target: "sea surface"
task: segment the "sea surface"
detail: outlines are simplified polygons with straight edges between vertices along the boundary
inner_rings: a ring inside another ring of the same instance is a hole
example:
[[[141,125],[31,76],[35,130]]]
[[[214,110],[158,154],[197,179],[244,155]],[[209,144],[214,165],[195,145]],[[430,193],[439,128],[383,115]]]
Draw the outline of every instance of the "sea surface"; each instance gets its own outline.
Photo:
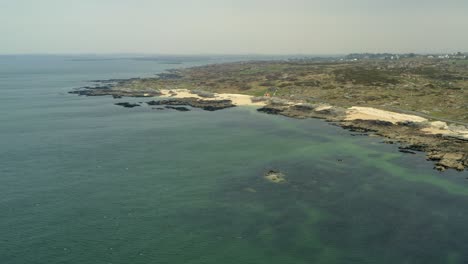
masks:
[[[95,264],[148,264],[303,264],[364,264],[415,264],[468,263],[468,172],[436,172],[421,152],[415,155],[400,153],[397,145],[383,144],[381,138],[357,135],[321,120],[298,120],[259,113],[252,107],[241,107],[213,112],[194,109],[190,112],[158,111],[146,106],[129,109],[114,105],[117,101],[146,102],[147,98],[82,97],[66,93],[72,89],[90,84],[89,80],[151,76],[166,69],[253,58],[247,57],[170,57],[133,58],[128,56],[0,56],[0,264],[56,264],[60,263]],[[286,183],[277,184],[265,180],[262,175],[271,168],[285,172]]]

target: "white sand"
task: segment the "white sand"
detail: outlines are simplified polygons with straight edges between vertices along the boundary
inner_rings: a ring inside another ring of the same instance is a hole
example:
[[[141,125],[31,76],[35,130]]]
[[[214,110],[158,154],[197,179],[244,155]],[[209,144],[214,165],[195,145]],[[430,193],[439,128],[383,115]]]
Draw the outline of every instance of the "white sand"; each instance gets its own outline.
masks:
[[[170,90],[165,89],[161,90],[162,96],[168,97],[181,98],[196,98],[206,100],[231,100],[234,105],[241,106],[263,106],[267,104],[264,102],[252,102],[252,96],[239,94],[214,94],[215,98],[205,98],[200,96],[196,94],[191,93],[189,89],[174,89]],[[171,92],[174,93],[172,96]]]
[[[404,114],[382,110],[370,107],[362,107],[354,106],[346,110],[345,120],[349,121],[358,119],[365,120],[377,120],[390,122],[394,124],[407,121],[416,122],[428,122],[427,119],[419,116]],[[214,93],[214,98],[205,98],[191,92],[187,89],[162,89],[161,92],[163,97],[186,98],[194,98],[206,100],[231,100],[234,105],[241,106],[256,106],[260,107],[266,105],[266,102],[252,102],[252,96],[239,94],[226,94],[224,93],[220,94]],[[428,127],[420,129],[422,131],[429,134],[438,134],[449,135],[467,138],[468,140],[468,129],[450,129],[445,122],[438,121],[430,122]],[[318,111],[330,109],[333,106],[327,105],[322,105],[317,108]]]
[[[416,122],[424,122],[429,120],[418,116],[412,115],[403,114],[387,111],[369,107],[361,107],[353,106],[347,110],[347,114],[345,119],[347,121],[360,119],[363,120],[376,120],[387,121],[395,124],[399,122],[409,121]]]
[[[355,106],[347,109],[347,115],[345,120],[354,120],[358,119],[365,120],[374,120],[387,121],[395,124],[399,122],[409,121],[414,122],[427,122],[429,121],[425,118],[413,115],[402,114],[378,109],[369,107],[359,107]],[[427,123],[430,125],[420,130],[428,134],[439,134],[451,136],[455,136],[464,138],[468,139],[468,130],[465,128],[450,128],[445,122],[437,121]]]

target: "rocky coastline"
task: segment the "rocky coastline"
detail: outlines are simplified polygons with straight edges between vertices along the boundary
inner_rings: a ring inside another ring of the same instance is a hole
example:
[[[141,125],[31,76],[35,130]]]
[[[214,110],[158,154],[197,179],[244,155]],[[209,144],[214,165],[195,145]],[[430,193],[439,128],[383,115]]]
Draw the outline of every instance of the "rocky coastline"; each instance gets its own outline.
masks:
[[[334,125],[339,126],[350,131],[357,132],[361,135],[376,135],[385,138],[384,143],[391,144],[400,144],[399,151],[410,155],[419,152],[426,152],[427,160],[434,162],[434,169],[441,171],[452,169],[463,171],[468,167],[468,137],[438,133],[428,133],[423,130],[433,128],[429,122],[420,122],[417,116],[408,116],[408,118],[397,121],[372,117],[361,119],[359,115],[353,119],[349,119],[351,109],[322,103],[312,104],[297,100],[288,100],[272,97],[255,97],[249,96],[249,101],[258,106],[257,111],[268,114],[279,115],[297,119],[314,118],[324,119]],[[190,111],[189,107],[201,109],[207,111],[215,111],[238,106],[230,98],[219,94],[211,94],[207,96],[199,91],[195,92],[173,89],[166,91],[154,89],[122,89],[117,86],[98,87],[85,87],[69,93],[87,96],[102,96],[109,95],[115,98],[130,97],[163,97],[159,100],[152,100],[145,103],[150,106],[154,106],[156,110],[170,109],[183,112]],[[142,105],[125,102],[115,104],[125,107],[132,108]],[[120,79],[119,83],[126,83]],[[410,121],[414,119],[418,121]]]
[[[112,96],[113,98],[132,97],[150,97],[159,96],[162,94],[156,90],[137,90],[139,91],[129,90],[114,89],[108,86],[103,87],[99,86],[97,87],[85,87],[75,90],[68,92],[71,94],[76,94],[82,96]]]
[[[346,120],[346,109],[339,107],[307,104],[291,105],[271,103],[257,110],[266,113],[301,119],[308,118],[319,118],[325,120],[350,131],[362,133],[360,135],[367,135],[371,134],[387,138],[382,143],[393,144],[400,144],[399,150],[404,153],[413,154],[417,152],[425,152],[428,161],[436,162],[434,168],[440,171],[448,169],[454,169],[461,171],[468,167],[468,138],[445,136],[441,134],[431,134],[425,133],[422,129],[428,125],[424,123],[408,122],[401,122],[393,123],[388,121],[378,120],[363,120],[359,119],[351,120]]]

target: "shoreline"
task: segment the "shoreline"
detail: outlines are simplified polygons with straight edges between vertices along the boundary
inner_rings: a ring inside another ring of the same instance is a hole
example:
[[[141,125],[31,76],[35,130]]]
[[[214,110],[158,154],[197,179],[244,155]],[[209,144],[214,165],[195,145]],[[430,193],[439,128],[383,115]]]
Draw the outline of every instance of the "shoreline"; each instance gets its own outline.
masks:
[[[435,162],[434,169],[441,171],[448,169],[454,169],[460,171],[464,171],[468,166],[468,129],[463,126],[450,126],[446,123],[441,121],[431,121],[420,116],[404,114],[379,109],[371,107],[363,107],[355,106],[347,108],[343,108],[324,104],[315,105],[302,103],[286,105],[272,103],[258,110],[270,114],[276,114],[294,118],[321,118],[333,123],[345,129],[367,135],[371,134],[386,138],[384,143],[391,144],[400,144],[400,152],[413,154],[417,151],[426,153],[427,160]]]
[[[416,115],[405,114],[371,107],[353,106],[346,109],[345,110],[346,115],[342,121],[348,121],[363,120],[389,122],[395,125],[406,122],[411,122],[416,124],[420,124],[422,128],[420,130],[428,134],[436,135],[440,134],[444,136],[452,136],[468,141],[468,129],[457,127],[450,129],[447,123],[442,121],[430,121],[427,118]],[[230,100],[234,106],[250,106],[263,107],[269,104],[268,102],[280,99],[274,97],[264,98],[260,101],[254,102],[255,96],[240,94],[216,93],[212,93],[213,97],[211,98],[207,98],[193,93],[187,89],[162,89],[160,97],[166,97],[182,99],[191,98],[195,98],[199,100],[204,100],[208,101],[213,100]],[[325,104],[321,104],[314,109],[317,111],[323,111],[336,108],[337,107]],[[292,106],[303,106],[304,104],[291,101],[286,101],[282,103]]]
[[[106,87],[105,89],[93,88],[71,92],[80,95],[94,96],[111,95],[115,98],[130,97],[142,97],[154,99],[163,98],[162,100],[147,102],[148,105],[161,105],[171,109],[176,109],[172,106],[190,106],[210,111],[214,111],[237,106],[251,106],[256,107],[257,111],[269,114],[281,115],[297,119],[312,118],[324,119],[350,131],[362,132],[366,135],[373,134],[386,138],[385,143],[391,144],[400,143],[400,152],[413,154],[417,151],[425,152],[428,160],[435,162],[435,169],[442,171],[449,169],[455,169],[463,172],[468,166],[468,154],[457,148],[462,145],[468,145],[468,128],[461,126],[450,126],[446,123],[441,121],[430,121],[426,118],[415,115],[405,114],[370,107],[354,106],[347,108],[339,107],[324,103],[312,104],[299,101],[287,100],[274,97],[255,97],[250,95],[229,93],[214,93],[184,89],[167,89],[153,90],[149,93],[143,93],[139,91],[120,90],[112,87]]]

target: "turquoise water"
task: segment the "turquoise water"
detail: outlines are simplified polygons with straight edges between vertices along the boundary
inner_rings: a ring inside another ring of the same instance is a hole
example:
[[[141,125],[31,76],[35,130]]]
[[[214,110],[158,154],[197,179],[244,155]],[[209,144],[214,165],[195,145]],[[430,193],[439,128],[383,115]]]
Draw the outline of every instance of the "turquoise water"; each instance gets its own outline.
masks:
[[[451,171],[442,173],[432,170],[432,164],[425,161],[423,154],[412,155],[399,153],[396,146],[383,144],[379,138],[358,136],[320,120],[297,120],[258,113],[253,108],[237,108],[214,112],[194,110],[189,112],[156,111],[148,107],[126,109],[112,104],[121,101],[142,101],[142,99],[113,99],[109,97],[82,97],[66,94],[71,88],[86,85],[88,80],[113,78],[146,77],[169,68],[197,65],[224,60],[219,58],[186,58],[182,64],[172,64],[170,60],[92,59],[58,56],[28,56],[24,57],[0,57],[0,263],[194,263],[279,263],[468,263],[468,174]],[[286,184],[274,184],[263,179],[262,174],[269,169],[280,169],[286,173]]]

